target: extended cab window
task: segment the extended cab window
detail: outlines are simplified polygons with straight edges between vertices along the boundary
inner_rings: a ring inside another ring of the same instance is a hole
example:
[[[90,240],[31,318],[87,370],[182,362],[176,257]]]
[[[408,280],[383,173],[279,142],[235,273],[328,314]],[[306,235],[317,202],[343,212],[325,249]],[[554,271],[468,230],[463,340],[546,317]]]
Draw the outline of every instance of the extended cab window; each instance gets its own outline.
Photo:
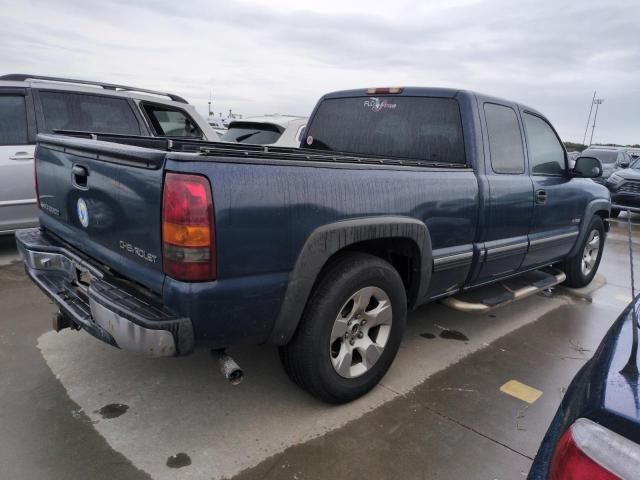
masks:
[[[20,95],[0,95],[0,145],[23,145],[28,143],[25,97]]]
[[[101,133],[110,133],[134,135],[141,135],[140,127],[127,99],[95,95],[60,92],[53,92],[41,91],[40,96],[46,131],[51,132],[55,130],[71,130]]]
[[[319,106],[314,117],[305,134],[307,148],[406,159],[423,160],[433,162],[454,163],[465,164],[464,144],[460,113],[457,100],[448,98],[390,96],[342,98],[324,100]]]
[[[515,111],[510,107],[489,103],[485,103],[484,108],[489,141],[490,155],[492,168],[495,173],[508,174],[519,174],[524,173],[525,167],[525,161],[521,133],[517,117]]]
[[[251,144],[266,145],[275,143],[281,137],[281,129],[274,125],[265,123],[249,122],[241,122],[237,121],[231,123],[228,129],[221,138],[222,141]]]
[[[565,170],[565,151],[552,128],[548,123],[539,117],[531,114],[525,113],[523,116],[525,129],[527,138],[529,157],[532,171],[533,174],[548,175],[557,175],[562,174]]]
[[[179,109],[175,109],[155,104],[143,104],[143,107],[155,131],[157,136],[188,137],[203,138],[203,133],[194,120],[184,111]]]

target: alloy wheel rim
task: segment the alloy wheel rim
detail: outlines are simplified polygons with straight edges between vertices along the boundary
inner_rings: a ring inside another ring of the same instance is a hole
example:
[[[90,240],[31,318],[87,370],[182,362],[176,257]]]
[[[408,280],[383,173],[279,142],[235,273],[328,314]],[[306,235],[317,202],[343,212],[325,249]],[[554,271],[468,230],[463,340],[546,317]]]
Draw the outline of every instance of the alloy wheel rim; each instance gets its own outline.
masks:
[[[376,364],[383,352],[389,339],[393,319],[391,302],[388,295],[381,288],[369,286],[356,291],[344,304],[338,313],[332,328],[330,343],[330,358],[335,371],[343,378],[354,378],[362,375],[368,371]]]
[[[581,269],[584,276],[588,276],[592,272],[598,257],[600,246],[600,236],[598,230],[592,230],[588,238],[584,248],[581,265]]]

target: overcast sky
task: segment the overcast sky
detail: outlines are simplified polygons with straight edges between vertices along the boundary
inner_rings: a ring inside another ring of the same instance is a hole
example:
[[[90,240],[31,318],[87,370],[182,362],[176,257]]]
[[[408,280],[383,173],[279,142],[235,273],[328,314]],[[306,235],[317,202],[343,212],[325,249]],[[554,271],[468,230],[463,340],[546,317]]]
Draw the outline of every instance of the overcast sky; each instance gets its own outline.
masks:
[[[376,86],[437,86],[471,89],[516,100],[541,110],[550,118],[565,140],[582,141],[593,90],[606,100],[600,109],[594,142],[640,143],[640,0],[531,0],[439,0],[394,0],[390,1],[318,0],[311,2],[282,0],[196,1],[154,1],[84,0],[58,1],[0,0],[0,65],[5,73],[29,73],[93,79],[170,91],[184,96],[205,115],[210,88],[215,112],[232,110],[247,115],[278,112],[307,115],[321,94],[340,89]]]

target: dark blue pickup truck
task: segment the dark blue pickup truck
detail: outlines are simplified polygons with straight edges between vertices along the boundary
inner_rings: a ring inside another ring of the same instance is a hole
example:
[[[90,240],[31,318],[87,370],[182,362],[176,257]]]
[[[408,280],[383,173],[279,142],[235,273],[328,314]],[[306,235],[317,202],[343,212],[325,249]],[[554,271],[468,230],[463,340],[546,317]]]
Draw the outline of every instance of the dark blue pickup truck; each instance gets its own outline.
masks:
[[[337,92],[323,96],[312,113],[300,149],[74,133],[38,136],[36,174],[41,228],[17,232],[16,238],[29,276],[61,307],[57,325],[81,328],[116,347],[158,355],[186,355],[196,347],[219,349],[242,343],[279,345],[284,368],[295,382],[321,399],[339,404],[368,392],[386,373],[400,345],[408,308],[551,264],[564,270],[567,285],[580,287],[592,281],[600,261],[610,208],[609,191],[591,180],[603,170],[597,159],[583,157],[569,170],[565,150],[551,124],[539,112],[519,104],[466,91],[428,88],[388,88]]]

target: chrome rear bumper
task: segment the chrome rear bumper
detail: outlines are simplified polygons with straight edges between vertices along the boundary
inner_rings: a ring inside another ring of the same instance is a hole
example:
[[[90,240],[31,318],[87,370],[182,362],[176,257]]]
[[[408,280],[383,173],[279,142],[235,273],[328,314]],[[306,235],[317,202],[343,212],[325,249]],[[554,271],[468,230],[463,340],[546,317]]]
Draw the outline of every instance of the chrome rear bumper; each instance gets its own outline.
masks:
[[[58,306],[74,323],[102,341],[122,349],[154,356],[170,356],[187,354],[193,350],[194,340],[191,320],[175,314],[161,304],[158,299],[126,282],[110,276],[89,260],[73,249],[58,242],[38,229],[27,229],[16,232],[16,242],[27,274]]]

